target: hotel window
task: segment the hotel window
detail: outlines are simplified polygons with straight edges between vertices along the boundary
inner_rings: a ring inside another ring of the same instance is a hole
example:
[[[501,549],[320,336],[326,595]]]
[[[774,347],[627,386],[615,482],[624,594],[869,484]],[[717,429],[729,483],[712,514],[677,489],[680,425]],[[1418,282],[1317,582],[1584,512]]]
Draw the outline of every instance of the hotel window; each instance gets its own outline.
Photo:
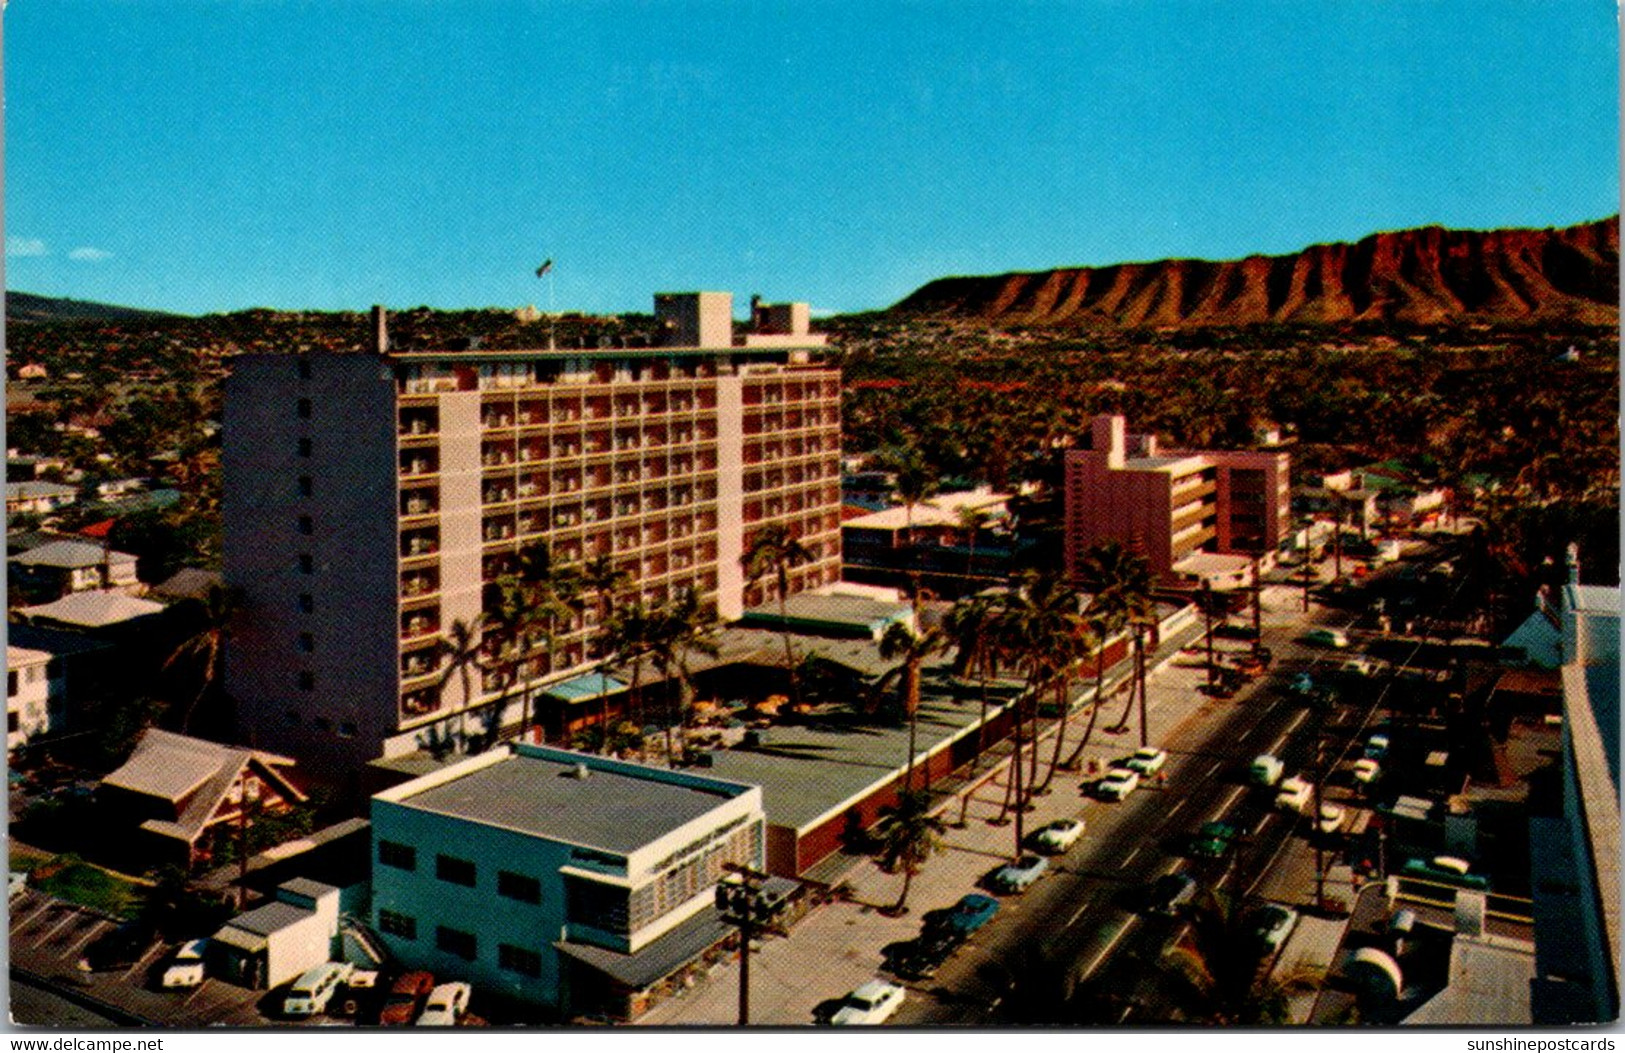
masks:
[[[312,672],[308,671],[299,671],[297,679],[299,689],[303,691],[310,691],[314,690],[314,676]]]
[[[436,855],[436,875],[440,880],[473,888],[476,884],[476,868],[474,862],[444,855]]]
[[[299,559],[300,573],[307,574],[314,574],[314,566],[313,557],[309,554],[300,554]]]
[[[313,490],[313,485],[312,478],[308,476],[300,476],[298,479],[298,489],[301,496],[307,497],[312,496]]]
[[[301,652],[306,653],[312,653],[314,650],[314,637],[312,633],[305,632],[298,635],[298,647]]]
[[[313,519],[309,516],[300,516],[298,519],[298,531],[303,535],[313,535]]]
[[[297,405],[297,413],[300,418],[309,419],[312,415],[312,407],[311,400],[307,398],[299,398]]]
[[[541,956],[533,951],[505,944],[499,944],[498,964],[500,968],[534,978],[541,977]]]
[[[409,940],[415,940],[417,933],[416,921],[414,917],[388,910],[380,910],[378,918],[380,930],[386,934]]]
[[[311,379],[311,365],[309,359],[302,355],[298,359],[298,374],[301,379]]]
[[[436,947],[441,951],[469,961],[475,960],[477,956],[477,938],[472,934],[437,925],[436,934]]]
[[[306,613],[313,613],[314,609],[314,597],[310,594],[301,594],[299,597],[299,607],[301,612]]]
[[[313,452],[313,444],[311,438],[300,438],[298,441],[298,456],[306,458],[311,457]]]
[[[415,847],[386,840],[380,840],[378,844],[378,857],[380,864],[398,869],[409,871],[415,871]]]

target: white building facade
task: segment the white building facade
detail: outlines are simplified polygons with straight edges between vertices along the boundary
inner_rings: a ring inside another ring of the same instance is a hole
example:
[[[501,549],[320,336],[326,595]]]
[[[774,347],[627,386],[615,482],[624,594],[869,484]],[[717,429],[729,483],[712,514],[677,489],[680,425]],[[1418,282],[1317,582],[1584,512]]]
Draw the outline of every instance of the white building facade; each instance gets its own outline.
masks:
[[[373,797],[373,924],[399,962],[560,1014],[583,1012],[610,997],[616,976],[644,968],[673,971],[727,935],[714,909],[714,888],[728,863],[763,869],[765,821],[759,787],[546,747],[515,745],[472,757]],[[608,962],[612,976],[599,975],[583,958]]]

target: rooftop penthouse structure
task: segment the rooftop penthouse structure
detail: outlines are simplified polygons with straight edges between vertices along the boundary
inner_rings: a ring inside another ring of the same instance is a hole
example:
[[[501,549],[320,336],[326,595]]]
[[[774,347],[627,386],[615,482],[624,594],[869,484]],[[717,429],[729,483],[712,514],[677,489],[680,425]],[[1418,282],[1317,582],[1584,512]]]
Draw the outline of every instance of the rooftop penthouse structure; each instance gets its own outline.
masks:
[[[761,527],[783,523],[816,557],[790,574],[791,593],[839,580],[840,371],[816,361],[824,339],[807,331],[806,308],[755,305],[756,332],[734,339],[730,293],[657,294],[658,346],[643,348],[391,351],[381,310],[375,312],[374,353],[263,354],[239,357],[226,384],[224,463],[225,575],[245,600],[226,657],[226,683],[253,743],[350,772],[371,759],[461,742],[470,734],[519,727],[526,707],[500,672],[475,670],[465,698],[460,675],[447,677],[445,640],[456,624],[477,625],[488,584],[516,570],[522,548],[545,543],[556,564],[579,566],[605,556],[633,582],[618,600],[658,605],[691,586],[726,619],[776,596],[776,581],[746,582],[740,559]],[[538,642],[524,658],[520,676],[540,684],[587,669],[600,608],[591,594],[579,615],[558,629],[550,654]]]

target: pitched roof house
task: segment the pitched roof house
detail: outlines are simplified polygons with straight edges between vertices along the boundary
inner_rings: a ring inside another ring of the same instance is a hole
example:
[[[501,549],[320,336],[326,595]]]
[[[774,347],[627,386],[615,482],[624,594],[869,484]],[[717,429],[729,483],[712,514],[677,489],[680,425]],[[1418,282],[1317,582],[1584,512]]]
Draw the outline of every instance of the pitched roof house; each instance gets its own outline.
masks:
[[[210,837],[223,823],[234,834],[242,823],[250,822],[256,806],[251,804],[247,815],[242,812],[244,799],[267,811],[278,811],[307,798],[287,777],[293,760],[263,751],[226,746],[154,728],[146,730],[125,764],[105,777],[98,788],[98,798],[110,813],[111,826],[122,829],[137,854],[190,864],[210,852]]]

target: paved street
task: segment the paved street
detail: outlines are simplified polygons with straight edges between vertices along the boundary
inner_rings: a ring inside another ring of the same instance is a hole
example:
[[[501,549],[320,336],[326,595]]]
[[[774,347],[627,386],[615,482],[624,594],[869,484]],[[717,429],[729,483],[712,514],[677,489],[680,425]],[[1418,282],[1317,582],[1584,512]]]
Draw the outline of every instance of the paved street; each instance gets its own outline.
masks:
[[[1025,895],[1003,898],[999,915],[951,959],[931,981],[910,986],[909,1000],[894,1019],[895,1024],[991,1023],[1021,948],[1042,945],[1046,953],[1074,957],[1086,968],[1098,968],[1140,923],[1121,895],[1187,863],[1176,854],[1188,832],[1245,800],[1240,767],[1257,752],[1293,750],[1293,737],[1307,735],[1304,707],[1280,701],[1266,676],[1230,700],[1213,700],[1196,690],[1204,678],[1201,655],[1192,650],[1164,663],[1151,674],[1148,711],[1152,742],[1170,750],[1165,786],[1147,785],[1121,803],[1105,803],[1085,795],[1087,763],[1120,757],[1138,745],[1138,726],[1116,736],[1102,731],[1115,720],[1123,695],[1109,698],[1079,774],[1057,773],[1048,793],[1037,798],[1024,826],[1029,832],[1056,818],[1082,816],[1090,826],[1083,840]],[[769,939],[751,959],[752,1023],[808,1024],[821,1007],[882,972],[884,947],[916,937],[924,913],[951,905],[1010,856],[1014,827],[989,825],[1001,807],[1006,771],[976,789],[964,827],[948,831],[945,850],[930,860],[913,882],[908,915],[891,919],[877,909],[895,902],[903,877],[883,873],[872,861],[861,861],[847,878],[856,901],[823,906],[798,924],[787,939]],[[1301,611],[1301,589],[1273,585],[1264,591],[1264,636],[1278,657],[1276,671],[1304,668],[1326,655],[1293,642],[1307,624],[1345,625],[1350,616],[1316,607],[1306,615]],[[727,1025],[737,1020],[738,965],[733,960],[718,965],[696,987],[656,1007],[639,1022],[658,1025]],[[1265,814],[1252,850],[1262,851],[1288,837],[1286,818]],[[1066,729],[1069,742],[1081,735],[1086,718],[1078,712]],[[943,810],[944,819],[957,820],[960,806],[955,802]],[[1044,767],[1054,745],[1044,742]]]

